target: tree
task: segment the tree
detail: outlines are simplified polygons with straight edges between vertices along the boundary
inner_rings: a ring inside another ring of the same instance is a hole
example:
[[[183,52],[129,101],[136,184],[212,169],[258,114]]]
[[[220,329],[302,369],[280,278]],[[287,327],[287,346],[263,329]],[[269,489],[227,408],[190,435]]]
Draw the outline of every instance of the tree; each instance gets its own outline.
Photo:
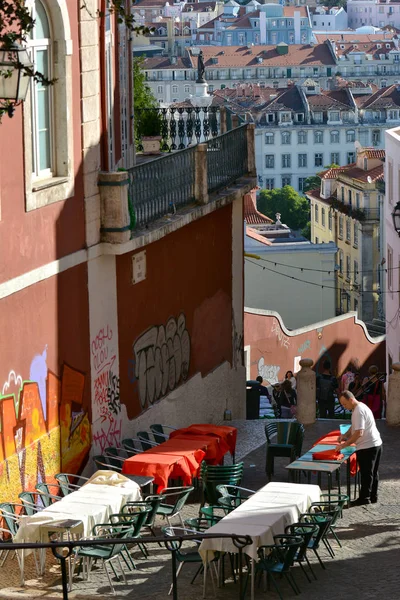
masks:
[[[145,75],[142,66],[144,60],[142,57],[134,58],[133,64],[134,94],[134,109],[135,119],[134,123],[135,135],[138,149],[140,145],[139,139],[143,136],[156,136],[160,135],[161,129],[161,119],[158,108],[158,103],[152,91],[146,82]]]
[[[289,185],[284,187],[271,190],[261,190],[258,202],[258,209],[267,216],[275,220],[276,213],[281,213],[281,221],[294,230],[298,230],[305,227],[310,218],[310,209],[308,200],[299,194]]]

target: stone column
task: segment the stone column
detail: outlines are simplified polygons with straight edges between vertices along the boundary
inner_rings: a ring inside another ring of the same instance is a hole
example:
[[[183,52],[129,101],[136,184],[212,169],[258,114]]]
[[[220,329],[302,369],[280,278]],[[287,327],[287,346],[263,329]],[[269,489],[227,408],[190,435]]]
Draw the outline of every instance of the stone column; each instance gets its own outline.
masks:
[[[131,234],[128,198],[128,191],[129,179],[128,172],[100,172],[98,179],[101,201],[101,242],[122,243],[129,241]]]
[[[308,425],[314,423],[316,419],[316,374],[311,368],[313,364],[313,359],[302,359],[300,362],[301,369],[297,374],[297,384],[296,388],[297,392],[297,420],[304,425]]]
[[[396,426],[400,426],[400,363],[394,363],[392,366],[393,372],[389,377],[388,388],[386,412],[386,419],[388,425]]]

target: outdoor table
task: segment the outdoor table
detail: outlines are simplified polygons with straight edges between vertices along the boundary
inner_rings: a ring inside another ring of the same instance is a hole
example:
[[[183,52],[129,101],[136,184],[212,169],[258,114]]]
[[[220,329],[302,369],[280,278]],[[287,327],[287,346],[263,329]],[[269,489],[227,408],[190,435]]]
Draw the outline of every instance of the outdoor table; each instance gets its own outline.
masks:
[[[285,467],[290,471],[291,477],[293,482],[300,482],[300,472],[307,472],[307,479],[309,484],[311,481],[311,473],[314,472],[318,473],[318,485],[321,486],[321,474],[324,473],[328,475],[328,492],[330,496],[332,488],[332,474],[339,471],[341,467],[341,463],[337,461],[336,464],[318,461],[306,461],[298,459],[294,461]],[[340,477],[338,477],[338,488],[340,494]]]
[[[206,533],[234,534],[244,536],[248,535],[252,538],[253,542],[242,549],[254,562],[258,559],[257,550],[260,546],[274,543],[273,536],[284,532],[286,526],[297,521],[300,514],[307,511],[312,502],[320,501],[321,491],[318,485],[271,482],[259,490],[247,500],[216,524],[208,529]],[[231,538],[202,539],[199,550],[204,562],[212,560],[215,552],[222,552],[237,553],[238,549],[233,543]],[[252,573],[252,598],[254,598],[254,567]]]
[[[350,501],[351,489],[351,484],[350,479],[351,475],[350,468],[350,458],[356,451],[355,446],[346,447],[341,449],[340,451],[343,455],[343,458],[339,460],[325,460],[321,461],[313,460],[313,454],[317,452],[321,452],[327,450],[332,450],[336,449],[336,445],[324,444],[318,444],[313,446],[310,450],[299,458],[300,461],[311,462],[315,465],[319,463],[326,463],[343,465],[344,463],[346,464],[347,482],[347,494]],[[318,471],[315,467],[313,470]]]
[[[183,433],[168,440],[165,444],[176,444],[176,446],[184,447],[189,443],[189,447],[193,447],[193,445],[204,450],[205,454],[204,459],[210,464],[219,464],[228,450],[227,446],[221,438],[204,435],[188,434]],[[159,445],[163,447],[164,443]]]
[[[179,429],[171,432],[170,439],[171,439],[177,436],[185,435],[202,435],[216,437],[220,438],[221,444],[221,451],[224,450],[223,455],[229,450],[229,451],[234,458],[237,436],[237,428],[231,426],[208,424],[193,424],[188,427]]]
[[[123,463],[122,474],[132,475],[150,476],[154,478],[154,482],[157,486],[157,493],[161,493],[164,488],[168,486],[168,479],[173,478],[182,478],[184,485],[191,485],[193,475],[197,472],[199,465],[195,466],[191,466],[186,457],[182,455],[183,450],[177,455],[160,452],[153,452],[150,450],[127,458]]]
[[[73,525],[74,533],[86,536],[91,535],[94,525],[108,522],[111,514],[118,513],[123,505],[130,501],[140,500],[142,496],[138,485],[133,482],[127,480],[119,485],[112,485],[88,483],[37,513],[30,516],[23,515],[18,518],[19,527],[14,539],[15,542],[40,542],[47,541],[49,531],[60,530],[57,524],[65,525],[60,528],[70,533],[70,529],[65,522],[80,521],[82,526]],[[24,559],[32,550],[21,550],[21,577],[23,583],[24,565]],[[42,572],[44,567],[44,556],[42,553],[40,564]],[[111,481],[113,473],[109,471],[108,476]]]

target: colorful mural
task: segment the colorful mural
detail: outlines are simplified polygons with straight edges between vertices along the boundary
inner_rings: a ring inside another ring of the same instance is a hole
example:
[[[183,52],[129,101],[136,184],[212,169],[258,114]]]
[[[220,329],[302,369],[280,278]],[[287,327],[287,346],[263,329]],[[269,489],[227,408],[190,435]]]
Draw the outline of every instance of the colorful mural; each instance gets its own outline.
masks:
[[[65,364],[61,379],[46,368],[46,348],[41,356],[33,358],[29,375],[40,374],[38,381],[23,381],[22,376],[11,370],[7,380],[3,385],[0,398],[0,501],[17,501],[20,491],[34,489],[38,481],[52,481],[52,477],[59,471],[78,472],[83,465],[90,448],[90,425],[88,416],[82,407],[85,375]]]

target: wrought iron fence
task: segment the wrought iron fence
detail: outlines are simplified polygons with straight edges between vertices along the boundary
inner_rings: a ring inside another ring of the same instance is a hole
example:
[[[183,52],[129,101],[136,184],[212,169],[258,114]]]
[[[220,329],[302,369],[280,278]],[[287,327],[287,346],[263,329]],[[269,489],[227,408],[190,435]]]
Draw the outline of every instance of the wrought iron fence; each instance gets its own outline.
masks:
[[[233,183],[240,177],[247,173],[247,126],[243,125],[217,137],[207,142],[207,165],[208,191],[212,192],[227,186]]]
[[[243,597],[244,586],[243,577],[243,551],[246,546],[253,543],[251,536],[233,534],[193,532],[186,535],[177,535],[154,537],[129,537],[76,540],[53,541],[36,543],[16,543],[0,541],[0,553],[5,552],[46,549],[50,548],[56,558],[60,561],[62,581],[62,600],[68,600],[68,578],[67,559],[74,555],[75,551],[87,547],[96,547],[121,545],[122,538],[126,547],[131,544],[147,546],[145,544],[163,543],[167,550],[171,552],[171,562],[173,593],[173,599],[178,600],[177,569],[177,555],[184,541],[199,542],[204,539],[211,539],[230,538],[237,551],[238,557],[239,597]]]
[[[219,131],[218,107],[169,107],[167,108],[154,108],[135,110],[135,128],[136,146],[138,151],[143,151],[142,139],[146,136],[161,136],[160,151],[165,152],[170,152],[187,148],[193,143],[200,143],[218,135]]]
[[[178,208],[194,202],[195,168],[195,146],[169,155],[165,155],[129,169],[129,196],[131,219],[134,218],[138,227],[146,226],[149,222],[168,214],[174,214]]]

